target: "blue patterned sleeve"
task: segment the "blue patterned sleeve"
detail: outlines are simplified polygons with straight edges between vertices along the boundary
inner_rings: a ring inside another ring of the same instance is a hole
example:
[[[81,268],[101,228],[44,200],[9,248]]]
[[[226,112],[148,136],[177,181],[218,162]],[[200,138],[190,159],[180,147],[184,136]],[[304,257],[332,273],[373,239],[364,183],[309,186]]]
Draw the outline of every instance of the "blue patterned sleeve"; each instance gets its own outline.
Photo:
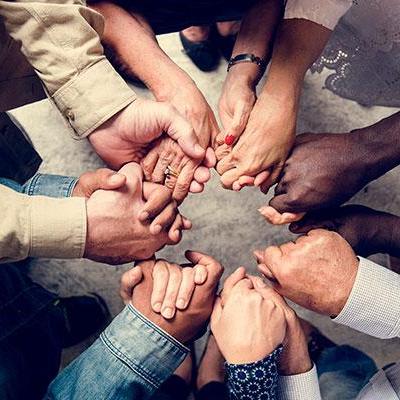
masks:
[[[282,346],[280,346],[264,359],[250,364],[226,364],[226,374],[228,390],[232,400],[276,400],[276,390],[278,379],[278,373],[277,362],[282,350]]]

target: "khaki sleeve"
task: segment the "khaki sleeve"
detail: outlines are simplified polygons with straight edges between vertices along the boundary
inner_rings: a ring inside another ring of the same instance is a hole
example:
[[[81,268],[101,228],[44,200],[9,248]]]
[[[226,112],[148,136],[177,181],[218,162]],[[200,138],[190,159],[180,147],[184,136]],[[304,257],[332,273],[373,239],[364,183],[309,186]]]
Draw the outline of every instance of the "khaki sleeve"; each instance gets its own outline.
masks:
[[[20,260],[29,257],[70,258],[82,258],[86,240],[86,204],[84,198],[68,198],[62,199],[39,196],[29,196],[18,193],[0,184],[0,202],[2,206],[0,210],[0,263]]]
[[[8,1],[0,0],[0,13],[9,34],[17,41],[21,43],[21,49],[43,83],[49,97],[55,104],[70,127],[73,135],[77,139],[85,137],[107,120],[135,100],[136,95],[114,69],[105,57],[100,39],[104,26],[103,16],[83,5],[80,0],[30,0]]]

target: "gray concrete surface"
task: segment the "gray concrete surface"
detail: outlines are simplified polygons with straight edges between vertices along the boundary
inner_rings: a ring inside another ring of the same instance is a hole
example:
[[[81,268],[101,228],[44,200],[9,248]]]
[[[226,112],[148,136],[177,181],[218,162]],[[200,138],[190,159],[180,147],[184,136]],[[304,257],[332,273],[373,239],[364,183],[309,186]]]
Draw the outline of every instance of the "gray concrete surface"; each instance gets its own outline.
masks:
[[[242,264],[255,272],[255,264],[250,253],[253,249],[284,241],[291,237],[286,228],[267,225],[256,210],[270,199],[255,189],[247,189],[239,193],[222,190],[215,174],[203,194],[190,196],[182,207],[183,213],[192,219],[194,227],[184,238],[179,246],[166,248],[159,255],[173,261],[181,261],[185,249],[195,249],[211,254],[223,263],[227,273]],[[14,114],[28,130],[35,145],[44,160],[41,171],[71,175],[78,175],[84,171],[102,166],[102,162],[93,152],[86,141],[75,141],[71,139],[60,117],[47,100],[16,110]],[[323,89],[324,75],[307,75],[298,124],[298,131],[331,132],[342,132],[372,123],[397,110],[382,107],[364,108],[353,102],[344,100]],[[88,261],[37,260],[32,270],[32,277],[46,287],[63,295],[68,295],[96,291],[106,299],[113,313],[119,312],[122,305],[117,293],[119,276],[128,266],[112,267]],[[398,340],[383,341],[371,338],[344,327],[333,324],[329,319],[301,310],[301,314],[311,321],[330,337],[339,343],[348,343],[364,350],[382,365],[400,358],[400,348]],[[160,42],[173,59],[188,71],[215,110],[225,73],[226,63],[222,63],[217,71],[210,73],[201,73],[183,54],[176,34],[161,37]],[[400,214],[400,198],[399,169],[396,169],[370,185],[352,201]],[[66,361],[80,352],[83,346],[79,346],[66,354]],[[137,90],[141,95],[150,96],[145,90]]]

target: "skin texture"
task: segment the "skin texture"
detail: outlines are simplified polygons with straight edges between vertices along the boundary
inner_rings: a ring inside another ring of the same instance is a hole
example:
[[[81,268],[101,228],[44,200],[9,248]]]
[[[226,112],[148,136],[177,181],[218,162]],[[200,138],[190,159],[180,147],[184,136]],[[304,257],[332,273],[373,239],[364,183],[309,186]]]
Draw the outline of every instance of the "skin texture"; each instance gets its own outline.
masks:
[[[185,157],[197,166],[201,164],[206,154],[204,149],[199,143],[191,124],[182,116],[178,112],[171,104],[141,99],[137,99],[93,132],[89,137],[90,142],[100,157],[111,167],[117,169],[128,162],[134,161],[139,163],[143,161],[150,149],[156,147],[155,140],[163,135],[163,139],[179,144],[179,153],[181,158]],[[196,170],[194,166],[192,174],[186,183],[187,191],[190,187]],[[212,160],[205,160],[206,165],[212,164]],[[179,200],[183,196],[174,193]],[[198,186],[194,183],[194,192]]]
[[[217,261],[206,255],[196,252],[186,252],[186,256],[193,265],[203,265],[207,271],[207,280],[201,285],[196,285],[190,302],[187,308],[183,311],[177,310],[173,319],[166,319],[160,314],[153,311],[151,303],[151,295],[153,291],[153,268],[156,262],[153,260],[144,261],[141,265],[143,273],[143,280],[134,288],[131,300],[131,304],[146,317],[181,342],[185,343],[194,338],[206,325],[213,309],[214,300],[219,281],[223,272],[223,268]]]
[[[235,66],[238,76],[240,67],[249,69],[240,71],[241,78],[233,85],[243,82],[243,96],[239,97],[241,104],[247,101],[247,105],[240,105],[240,109],[246,110],[241,114],[245,117],[236,117],[235,121],[248,121],[237,125],[241,127],[235,133],[241,131],[234,147],[225,145],[219,140],[220,147],[216,151],[218,163],[217,170],[221,175],[221,182],[224,187],[235,190],[239,190],[244,186],[260,186],[266,192],[272,184],[276,182],[294,142],[298,106],[305,73],[310,66],[321,53],[330,35],[331,31],[313,22],[300,19],[283,20],[278,31],[266,82],[258,98],[254,104],[254,97],[248,95],[250,82],[250,88],[255,88],[257,80],[255,76],[248,67]],[[220,104],[221,112],[221,120],[226,111],[228,102],[223,96]],[[234,85],[232,93],[238,92]],[[236,71],[232,68],[232,75]]]
[[[259,269],[267,278],[272,280],[273,287],[277,292],[298,304],[313,311],[330,316],[337,316],[344,307],[352,289],[358,269],[358,260],[350,245],[339,234],[320,229],[310,231],[307,235],[299,237],[295,242],[286,243],[280,246],[272,246],[263,251],[259,251],[255,253]]]
[[[207,279],[207,269],[204,265],[186,266],[182,266],[163,260],[156,260],[152,265],[153,290],[151,296],[151,303],[153,311],[161,314],[165,319],[171,319],[175,316],[176,309],[185,310],[188,306],[191,300],[196,285],[202,285]],[[122,275],[120,287],[120,294],[125,304],[130,303],[133,293],[134,288],[140,283],[143,278],[143,270],[149,262],[145,261],[139,263],[133,268]]]
[[[227,362],[234,364],[240,364],[254,362],[264,358],[284,341],[286,330],[286,323],[284,311],[275,301],[275,296],[279,296],[270,288],[265,285],[260,278],[246,278],[244,268],[238,268],[225,282],[222,294],[216,301],[211,319],[211,329],[220,350]]]
[[[388,213],[382,212],[360,205],[348,205],[337,208],[321,210],[307,213],[305,217],[296,223],[292,223],[289,228],[293,233],[300,234],[306,233],[313,229],[321,228],[337,232],[351,245],[356,253],[364,257],[377,253],[386,253],[398,257],[400,254],[400,217]]]
[[[128,163],[118,173],[126,176],[126,184],[118,190],[96,190],[87,201],[87,237],[84,257],[111,264],[118,264],[151,257],[158,250],[168,244],[177,244],[181,238],[181,229],[190,229],[191,223],[179,214],[176,203],[172,200],[170,190],[162,186],[151,183],[143,183],[142,171],[139,165],[135,163]]]

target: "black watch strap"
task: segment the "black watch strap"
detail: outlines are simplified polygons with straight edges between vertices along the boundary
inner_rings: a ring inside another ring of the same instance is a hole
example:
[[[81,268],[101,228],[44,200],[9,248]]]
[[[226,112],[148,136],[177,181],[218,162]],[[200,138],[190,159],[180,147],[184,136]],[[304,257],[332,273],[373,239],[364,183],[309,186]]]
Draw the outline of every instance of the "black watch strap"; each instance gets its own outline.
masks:
[[[253,54],[245,53],[246,54],[242,54],[236,55],[237,56],[231,58],[228,63],[227,71],[229,71],[231,67],[239,63],[247,62],[256,64],[260,67],[262,71],[264,71],[266,67],[267,64],[265,60]]]

